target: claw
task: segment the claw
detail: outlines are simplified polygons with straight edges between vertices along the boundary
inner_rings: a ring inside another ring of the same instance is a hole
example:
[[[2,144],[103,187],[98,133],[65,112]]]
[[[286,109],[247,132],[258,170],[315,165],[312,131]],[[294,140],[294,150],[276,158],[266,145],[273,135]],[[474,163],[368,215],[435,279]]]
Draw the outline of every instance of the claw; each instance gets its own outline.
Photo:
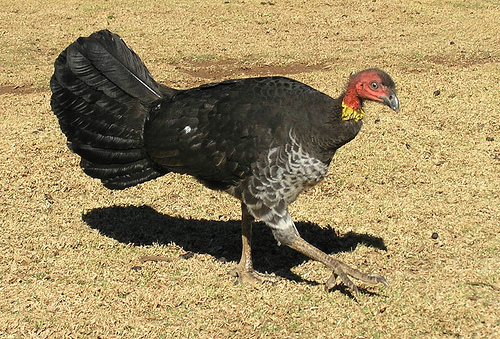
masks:
[[[354,295],[357,296],[359,295],[359,291],[356,285],[349,279],[348,275],[339,268],[338,268],[336,273],[335,270],[325,284],[325,291],[329,291],[334,288],[337,284],[336,280],[339,276],[341,279],[343,284],[353,291]]]
[[[329,291],[335,287],[337,283],[336,281],[338,276],[334,271],[332,274],[325,284],[325,290],[328,291]]]
[[[366,283],[375,284],[380,283],[388,287],[389,285],[384,277],[378,274],[374,273],[363,273],[344,264],[343,265],[344,270],[347,266],[348,269],[346,269],[347,273],[339,267],[337,267],[325,284],[326,291],[329,291],[335,287],[336,283],[337,277],[340,277],[344,285],[351,289],[355,297],[359,296],[360,292],[356,285],[352,282],[349,276],[351,276],[362,281]]]
[[[359,290],[355,284],[349,279],[348,275],[342,271],[338,273],[337,273],[340,277],[344,285],[346,285],[353,293],[355,297],[359,296],[360,293]]]
[[[366,274],[367,277],[373,284],[380,283],[387,287],[389,287],[389,285],[385,278],[382,276],[378,274],[374,273],[373,273]]]
[[[237,284],[249,284],[253,285],[267,282],[274,283],[277,281],[277,277],[266,274],[263,274],[254,270],[248,270],[242,269],[239,266],[229,272],[230,275],[237,278]]]

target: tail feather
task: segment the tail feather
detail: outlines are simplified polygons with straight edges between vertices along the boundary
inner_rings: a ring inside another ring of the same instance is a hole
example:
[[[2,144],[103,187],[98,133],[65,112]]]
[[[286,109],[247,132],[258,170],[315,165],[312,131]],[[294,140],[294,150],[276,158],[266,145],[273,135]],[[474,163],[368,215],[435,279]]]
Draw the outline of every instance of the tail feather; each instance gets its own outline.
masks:
[[[165,173],[149,157],[144,149],[144,126],[151,105],[161,98],[166,89],[156,83],[139,57],[116,35],[106,30],[97,32],[86,38],[80,38],[59,55],[54,64],[55,70],[50,82],[52,92],[51,107],[58,118],[61,129],[68,139],[69,148],[82,157],[81,165],[86,173],[101,180],[106,187],[117,189],[122,189],[157,177]]]
[[[67,135],[70,142],[73,140],[79,143],[93,145],[97,147],[111,145],[115,148],[122,149],[137,147],[142,146],[142,129],[133,128],[127,124],[127,121],[121,123],[122,118],[121,114],[126,113],[129,109],[126,105],[122,105],[118,103],[111,103],[100,105],[94,101],[89,101],[68,89],[63,87],[59,83],[52,84],[53,92],[52,107],[59,119],[60,125],[64,133]],[[102,103],[104,99],[99,99]]]
[[[125,92],[131,97],[138,98],[142,101],[150,103],[161,98],[159,91],[159,86],[153,79],[151,75],[140,59],[123,41],[120,37],[107,31],[100,31],[92,35],[88,38],[79,38],[77,41],[77,48],[71,52],[76,54],[70,58],[70,67],[78,71],[82,71],[82,80],[87,81],[90,86],[98,88],[102,86],[105,93],[112,97],[114,90],[119,88]],[[108,87],[109,82],[116,84],[127,84],[127,86],[114,86]],[[100,73],[92,72],[87,71],[95,67]],[[111,89],[110,95],[105,91]],[[84,57],[79,58],[79,54]]]
[[[112,165],[99,165],[95,163],[90,163],[85,160],[82,160],[82,165],[84,168],[85,173],[93,177],[98,177],[105,181],[107,187],[117,189],[133,186],[148,180],[158,177],[158,175],[156,171],[150,167],[146,160],[140,160],[136,162],[120,166]]]

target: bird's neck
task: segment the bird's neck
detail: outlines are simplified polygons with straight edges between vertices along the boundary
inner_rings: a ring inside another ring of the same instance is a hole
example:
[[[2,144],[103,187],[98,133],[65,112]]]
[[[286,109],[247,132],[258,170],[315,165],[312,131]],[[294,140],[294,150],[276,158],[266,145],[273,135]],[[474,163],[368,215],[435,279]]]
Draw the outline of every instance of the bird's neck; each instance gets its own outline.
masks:
[[[353,120],[357,122],[364,118],[364,112],[362,108],[362,104],[360,99],[355,88],[348,87],[342,101],[342,110],[341,119],[344,121]]]

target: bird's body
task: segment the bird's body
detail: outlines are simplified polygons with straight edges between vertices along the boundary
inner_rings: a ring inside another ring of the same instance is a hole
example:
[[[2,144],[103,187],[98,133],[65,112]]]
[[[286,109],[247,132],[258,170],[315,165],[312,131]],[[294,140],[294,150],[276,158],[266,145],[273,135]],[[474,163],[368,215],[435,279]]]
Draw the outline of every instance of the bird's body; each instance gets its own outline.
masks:
[[[299,237],[287,208],[304,189],[316,185],[325,177],[331,160],[337,149],[354,138],[362,127],[362,99],[381,101],[397,109],[399,104],[393,90],[394,84],[388,75],[378,70],[365,71],[376,76],[377,85],[387,91],[378,97],[360,97],[361,88],[354,92],[350,85],[343,95],[335,99],[295,80],[282,77],[268,77],[231,80],[202,86],[186,90],[176,90],[156,83],[140,60],[118,36],[106,31],[100,31],[87,38],[80,38],[63,52],[56,61],[54,74],[51,80],[52,97],[51,105],[59,120],[62,131],[67,135],[70,148],[82,157],[82,166],[87,174],[102,180],[104,185],[113,189],[123,189],[171,172],[182,173],[192,175],[209,188],[225,191],[242,201],[243,217],[243,253],[238,272],[240,279],[253,275],[249,244],[253,217],[262,220],[270,227],[278,241],[325,263],[351,287],[357,289],[343,273],[346,269],[345,265],[327,256],[304,241]],[[347,274],[366,281],[385,282],[379,275],[367,275],[351,269]]]
[[[332,112],[340,105],[338,101],[310,87],[291,79],[279,77],[267,77],[227,81],[178,92],[173,96],[160,101],[154,107],[150,118],[145,125],[144,134],[146,151],[154,162],[167,171],[190,174],[210,188],[225,190],[245,203],[250,210],[261,219],[267,208],[276,208],[280,203],[284,207],[292,203],[303,189],[315,185],[323,179],[327,172],[328,166],[337,148],[355,137],[363,123],[344,122],[332,120]],[[310,111],[311,107],[321,108]]]

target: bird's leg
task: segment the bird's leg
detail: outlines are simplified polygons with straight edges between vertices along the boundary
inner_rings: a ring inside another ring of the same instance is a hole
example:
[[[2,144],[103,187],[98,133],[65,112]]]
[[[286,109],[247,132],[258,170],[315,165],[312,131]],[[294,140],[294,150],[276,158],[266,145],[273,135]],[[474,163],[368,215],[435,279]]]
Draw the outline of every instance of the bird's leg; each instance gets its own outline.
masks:
[[[354,292],[355,295],[359,294],[359,291],[355,284],[349,278],[349,276],[364,282],[372,284],[381,283],[388,286],[385,278],[380,275],[372,273],[363,273],[356,269],[352,268],[340,261],[335,259],[307,242],[300,236],[290,215],[287,210],[280,213],[273,213],[273,219],[269,218],[266,223],[272,228],[274,236],[278,242],[304,254],[310,258],[322,263],[334,271],[325,286],[328,291],[335,286],[336,278],[340,277],[343,283]]]
[[[333,270],[332,276],[330,277],[325,286],[328,291],[335,286],[336,278],[339,277],[345,285],[353,291],[356,296],[360,293],[357,287],[349,278],[349,276],[369,284],[381,283],[388,287],[388,284],[383,276],[373,273],[364,273],[347,265],[340,261],[333,258],[307,242],[302,237],[298,236],[289,243],[287,245],[291,248],[300,252],[313,259],[323,263],[328,267]]]
[[[268,281],[272,282],[276,280],[276,278],[268,275],[262,274],[254,270],[251,253],[252,229],[252,225],[254,218],[248,211],[246,205],[242,203],[241,205],[242,209],[242,252],[240,261],[236,268],[229,272],[231,275],[237,277],[239,283],[251,283]]]
[[[250,209],[255,216],[266,223],[272,230],[275,238],[279,244],[286,245],[293,249],[302,253],[310,258],[320,262],[333,270],[333,274],[326,283],[326,287],[328,290],[334,287],[337,277],[340,277],[343,283],[354,292],[355,296],[360,293],[355,284],[350,280],[349,276],[369,284],[380,283],[388,285],[385,278],[377,274],[366,274],[352,268],[340,261],[333,258],[307,242],[300,236],[288,211],[286,204],[279,201],[269,207],[262,203],[246,204],[242,215],[249,214],[248,210],[246,210],[246,205]],[[243,254],[241,264],[243,262]]]

